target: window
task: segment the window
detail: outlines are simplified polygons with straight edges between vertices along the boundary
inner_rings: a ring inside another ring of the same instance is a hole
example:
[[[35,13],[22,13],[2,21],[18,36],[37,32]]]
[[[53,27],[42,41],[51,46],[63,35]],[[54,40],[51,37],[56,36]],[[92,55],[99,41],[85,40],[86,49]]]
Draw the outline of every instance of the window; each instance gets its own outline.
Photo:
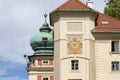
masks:
[[[43,78],[43,80],[48,80],[48,78]]]
[[[119,41],[113,41],[111,42],[111,46],[112,52],[114,52],[119,51]]]
[[[47,60],[43,60],[43,64],[49,64],[49,61]]]
[[[78,64],[80,64],[78,62],[80,61],[76,60],[72,60],[71,63],[71,69],[74,70],[78,70],[79,69],[78,66],[79,68]]]
[[[110,23],[106,21],[102,21],[102,23],[101,21],[102,25],[108,25]]]
[[[111,63],[112,67],[112,71],[119,71],[119,61],[114,61]]]
[[[48,39],[49,38],[45,37],[41,39],[44,41],[47,41]]]

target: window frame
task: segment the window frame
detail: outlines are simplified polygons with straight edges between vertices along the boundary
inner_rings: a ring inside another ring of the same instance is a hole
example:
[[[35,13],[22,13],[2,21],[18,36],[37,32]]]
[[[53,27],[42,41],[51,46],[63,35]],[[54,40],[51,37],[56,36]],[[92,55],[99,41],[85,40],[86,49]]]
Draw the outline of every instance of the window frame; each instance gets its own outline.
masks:
[[[120,44],[119,40],[114,40],[112,41],[111,42],[111,52],[119,52],[120,50]]]
[[[71,70],[74,71],[79,70],[79,60],[71,60]]]
[[[47,79],[48,80],[50,79],[47,77],[43,77],[43,79],[42,80],[46,79],[45,80]]]
[[[111,64],[111,70],[112,72],[116,72],[120,71],[120,61],[112,61]]]
[[[42,40],[43,41],[48,41],[48,38],[47,37],[43,37]]]
[[[45,65],[47,65],[51,62],[48,60],[42,60],[42,64]],[[44,61],[47,61],[47,63],[44,63]]]

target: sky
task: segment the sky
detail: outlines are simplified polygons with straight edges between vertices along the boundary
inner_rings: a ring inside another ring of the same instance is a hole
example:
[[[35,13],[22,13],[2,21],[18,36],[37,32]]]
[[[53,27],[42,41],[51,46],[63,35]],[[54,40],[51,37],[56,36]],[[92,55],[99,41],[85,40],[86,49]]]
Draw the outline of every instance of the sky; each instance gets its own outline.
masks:
[[[30,46],[30,38],[38,33],[39,33],[39,29],[42,25],[44,22],[44,18],[43,16],[45,12],[49,15],[49,13],[66,1],[68,0],[0,0],[0,80],[28,80],[28,75],[26,69],[26,61],[23,56],[24,54],[31,55],[34,53]],[[93,0],[94,4],[93,3],[93,8],[102,13],[104,13],[103,12],[105,5],[104,0]],[[81,0],[82,2],[86,2],[88,0]],[[47,19],[49,24],[49,16]]]

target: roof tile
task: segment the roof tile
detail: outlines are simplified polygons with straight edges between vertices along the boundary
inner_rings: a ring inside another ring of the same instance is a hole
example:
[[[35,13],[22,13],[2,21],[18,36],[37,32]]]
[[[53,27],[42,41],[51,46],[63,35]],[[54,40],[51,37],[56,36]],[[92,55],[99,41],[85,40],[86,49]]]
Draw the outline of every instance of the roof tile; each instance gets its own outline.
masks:
[[[99,13],[98,20],[97,18],[97,23],[96,30],[102,30],[106,31],[111,30],[111,31],[116,30],[120,30],[120,20],[112,17],[105,14]],[[104,22],[102,21],[108,22],[108,25],[104,25],[100,22]]]
[[[53,11],[53,13],[60,10],[89,10],[89,9],[97,13],[98,15],[97,19],[95,20],[97,20],[96,23],[97,23],[95,28],[96,30],[107,31],[120,31],[120,20],[117,19],[112,17],[105,14],[103,14],[95,10],[90,8],[90,7],[83,3],[79,0],[67,0],[67,2],[66,2]],[[102,22],[108,22],[108,24],[107,25],[103,25]]]
[[[54,11],[63,10],[72,10],[85,9],[90,9],[90,7],[89,7],[83,3],[79,0],[69,0],[63,4],[53,11],[54,13]]]

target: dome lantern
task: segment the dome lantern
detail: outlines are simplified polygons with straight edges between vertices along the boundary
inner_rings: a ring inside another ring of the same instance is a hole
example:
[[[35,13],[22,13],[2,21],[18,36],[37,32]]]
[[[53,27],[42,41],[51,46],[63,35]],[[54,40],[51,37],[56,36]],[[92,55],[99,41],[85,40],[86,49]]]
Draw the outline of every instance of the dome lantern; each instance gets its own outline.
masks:
[[[46,18],[47,20],[47,14],[45,13],[44,15],[45,21],[41,28],[40,27],[40,32],[51,32],[51,29],[49,27],[49,23],[48,25]]]

